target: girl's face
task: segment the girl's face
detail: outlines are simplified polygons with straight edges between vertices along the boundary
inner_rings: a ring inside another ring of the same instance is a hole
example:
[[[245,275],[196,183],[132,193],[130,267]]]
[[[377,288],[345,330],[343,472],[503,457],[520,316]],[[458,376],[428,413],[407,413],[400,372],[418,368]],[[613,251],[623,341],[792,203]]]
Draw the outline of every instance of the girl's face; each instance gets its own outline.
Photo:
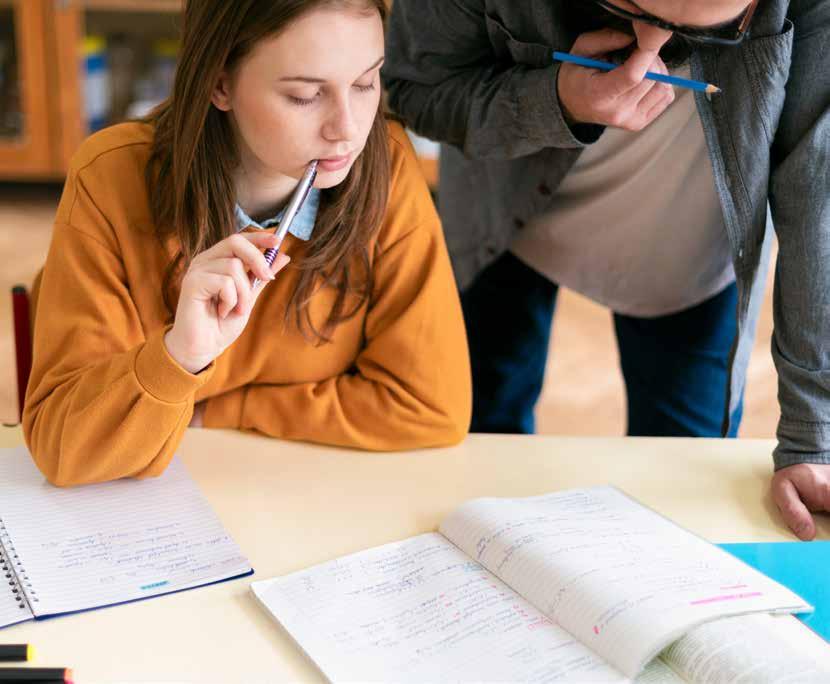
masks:
[[[363,12],[358,10],[322,8],[304,14],[275,37],[261,40],[230,74],[223,74],[213,96],[213,104],[229,114],[234,128],[244,174],[249,180],[255,178],[273,187],[284,185],[288,193],[311,160],[319,159],[316,188],[332,187],[343,181],[364,147],[378,109],[381,88],[379,75],[384,53],[384,39],[381,19],[377,11]]]

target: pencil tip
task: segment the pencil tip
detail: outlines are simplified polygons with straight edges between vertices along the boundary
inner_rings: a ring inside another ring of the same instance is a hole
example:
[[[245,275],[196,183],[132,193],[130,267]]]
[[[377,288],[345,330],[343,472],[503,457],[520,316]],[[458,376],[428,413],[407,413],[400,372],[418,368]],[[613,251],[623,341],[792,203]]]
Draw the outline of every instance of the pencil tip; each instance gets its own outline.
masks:
[[[706,92],[710,94],[714,94],[722,92],[722,90],[718,87],[714,85],[709,84],[708,86],[707,84]]]

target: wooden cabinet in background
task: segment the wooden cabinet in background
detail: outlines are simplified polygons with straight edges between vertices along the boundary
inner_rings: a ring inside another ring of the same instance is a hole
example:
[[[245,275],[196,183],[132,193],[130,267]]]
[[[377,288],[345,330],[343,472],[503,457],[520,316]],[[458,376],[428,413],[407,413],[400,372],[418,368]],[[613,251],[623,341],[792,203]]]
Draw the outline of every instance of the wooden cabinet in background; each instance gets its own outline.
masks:
[[[48,25],[51,3],[46,0],[0,0],[0,127],[0,177],[20,179],[54,177],[61,169],[58,111],[46,99],[55,92],[54,74],[50,68]]]
[[[182,0],[0,0],[0,118],[12,122],[5,126],[0,120],[0,180],[61,179],[75,150],[88,133],[83,97],[84,59],[81,46],[89,24],[94,27],[109,23],[141,33],[156,15],[165,18],[171,28],[174,24],[172,18],[180,9]]]

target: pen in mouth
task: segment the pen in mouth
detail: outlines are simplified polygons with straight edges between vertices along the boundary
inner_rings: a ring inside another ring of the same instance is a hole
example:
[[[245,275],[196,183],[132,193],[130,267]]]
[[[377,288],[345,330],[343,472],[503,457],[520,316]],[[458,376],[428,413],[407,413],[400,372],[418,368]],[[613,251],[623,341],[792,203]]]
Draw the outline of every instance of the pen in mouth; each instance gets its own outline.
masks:
[[[269,267],[273,265],[282,243],[296,217],[303,205],[316,178],[319,160],[313,160],[308,166],[293,192],[276,232],[277,244],[273,247],[266,250],[264,255]],[[254,277],[251,286],[256,287],[260,282],[260,278]]]

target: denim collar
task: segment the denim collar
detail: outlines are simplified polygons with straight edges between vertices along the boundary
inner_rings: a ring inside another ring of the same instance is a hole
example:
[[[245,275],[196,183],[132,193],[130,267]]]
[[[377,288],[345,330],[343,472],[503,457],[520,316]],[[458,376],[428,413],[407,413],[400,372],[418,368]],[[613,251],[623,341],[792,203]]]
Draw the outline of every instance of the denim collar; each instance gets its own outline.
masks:
[[[302,207],[296,216],[288,232],[305,242],[310,239],[316,221],[320,199],[320,190],[312,187]],[[265,229],[278,225],[284,213],[284,209],[275,216],[267,219],[260,223],[250,218],[237,203],[234,209],[237,233],[250,226],[260,229]]]

